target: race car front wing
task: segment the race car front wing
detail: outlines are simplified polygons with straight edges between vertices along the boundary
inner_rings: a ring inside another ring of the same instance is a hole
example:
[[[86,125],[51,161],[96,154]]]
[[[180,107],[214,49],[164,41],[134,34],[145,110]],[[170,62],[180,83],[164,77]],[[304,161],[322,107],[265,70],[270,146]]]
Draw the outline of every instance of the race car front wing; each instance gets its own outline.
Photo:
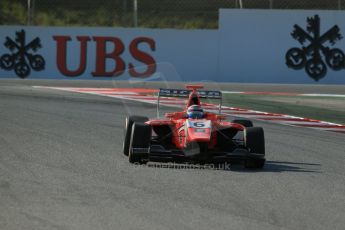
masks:
[[[138,154],[143,154],[144,158],[149,161],[168,161],[185,162],[197,160],[203,160],[215,162],[238,162],[257,159],[260,160],[265,160],[265,154],[253,153],[249,152],[246,148],[235,148],[232,152],[219,151],[215,151],[211,150],[206,152],[198,153],[191,155],[187,154],[185,151],[178,149],[166,149],[160,145],[151,145],[150,148],[132,148],[133,153]]]

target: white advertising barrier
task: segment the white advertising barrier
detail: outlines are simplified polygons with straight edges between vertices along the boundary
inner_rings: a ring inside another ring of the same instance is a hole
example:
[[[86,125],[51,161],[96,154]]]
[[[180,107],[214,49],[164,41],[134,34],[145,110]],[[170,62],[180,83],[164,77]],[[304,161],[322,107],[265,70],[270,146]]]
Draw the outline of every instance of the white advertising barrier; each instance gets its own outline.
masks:
[[[206,81],[215,77],[217,73],[217,58],[218,46],[217,42],[218,34],[217,30],[185,30],[163,29],[129,29],[107,28],[40,27],[0,26],[0,78],[72,79],[112,79],[116,80],[137,79],[180,81]]]
[[[220,9],[220,18],[219,81],[261,83],[308,83],[345,84],[345,55],[345,31],[345,15],[343,11],[282,10],[240,10]]]

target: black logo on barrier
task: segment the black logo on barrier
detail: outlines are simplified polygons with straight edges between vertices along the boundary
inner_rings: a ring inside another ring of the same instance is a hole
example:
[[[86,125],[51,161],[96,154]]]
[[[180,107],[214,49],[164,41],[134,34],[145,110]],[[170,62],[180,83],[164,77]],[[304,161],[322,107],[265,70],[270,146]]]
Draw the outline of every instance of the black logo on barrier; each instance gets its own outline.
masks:
[[[307,18],[307,24],[306,31],[296,24],[294,26],[294,30],[291,34],[293,38],[297,40],[302,45],[304,45],[307,41],[309,42],[308,46],[304,46],[300,48],[295,47],[288,50],[286,54],[286,63],[288,67],[298,70],[304,68],[307,74],[316,81],[326,76],[327,68],[326,64],[332,69],[336,71],[343,69],[345,66],[345,56],[342,50],[335,48],[330,48],[325,45],[332,46],[338,41],[342,39],[339,27],[336,25],[323,34],[320,34],[320,17],[316,15],[313,17]]]
[[[36,71],[42,71],[45,67],[45,61],[42,56],[37,54],[32,54],[42,47],[40,39],[37,37],[26,45],[26,35],[24,30],[16,32],[15,41],[8,37],[7,36],[4,45],[7,48],[12,52],[1,56],[0,61],[0,67],[8,71],[15,69],[14,70],[17,76],[21,78],[27,78],[31,71],[31,68]]]

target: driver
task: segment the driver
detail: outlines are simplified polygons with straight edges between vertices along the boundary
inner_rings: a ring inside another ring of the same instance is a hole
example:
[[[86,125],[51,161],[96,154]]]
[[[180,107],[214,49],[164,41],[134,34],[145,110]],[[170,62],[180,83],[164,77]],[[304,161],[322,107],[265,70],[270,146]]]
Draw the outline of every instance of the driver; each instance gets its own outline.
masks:
[[[204,112],[202,108],[200,107],[202,106],[197,105],[193,105],[188,107],[187,112],[188,118],[193,119],[200,119],[204,118]]]

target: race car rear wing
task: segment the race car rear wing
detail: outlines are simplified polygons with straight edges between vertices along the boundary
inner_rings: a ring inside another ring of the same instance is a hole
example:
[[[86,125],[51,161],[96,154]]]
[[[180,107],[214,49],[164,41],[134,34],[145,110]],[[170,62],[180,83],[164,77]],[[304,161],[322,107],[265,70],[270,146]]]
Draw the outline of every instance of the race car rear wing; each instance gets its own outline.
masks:
[[[158,97],[188,97],[192,90],[180,89],[164,89],[160,88],[159,91]],[[222,95],[221,91],[216,91],[202,90],[198,90],[197,93],[198,93],[200,98],[218,99],[222,99]]]
[[[162,97],[188,97],[193,90],[189,90],[189,88],[187,85],[187,89],[166,89],[160,88],[158,93],[157,110],[157,117],[159,117],[159,113],[160,99]],[[221,113],[222,99],[222,95],[221,91],[201,90],[197,90],[198,95],[200,98],[209,99],[218,99],[220,100],[219,109],[219,114]]]

